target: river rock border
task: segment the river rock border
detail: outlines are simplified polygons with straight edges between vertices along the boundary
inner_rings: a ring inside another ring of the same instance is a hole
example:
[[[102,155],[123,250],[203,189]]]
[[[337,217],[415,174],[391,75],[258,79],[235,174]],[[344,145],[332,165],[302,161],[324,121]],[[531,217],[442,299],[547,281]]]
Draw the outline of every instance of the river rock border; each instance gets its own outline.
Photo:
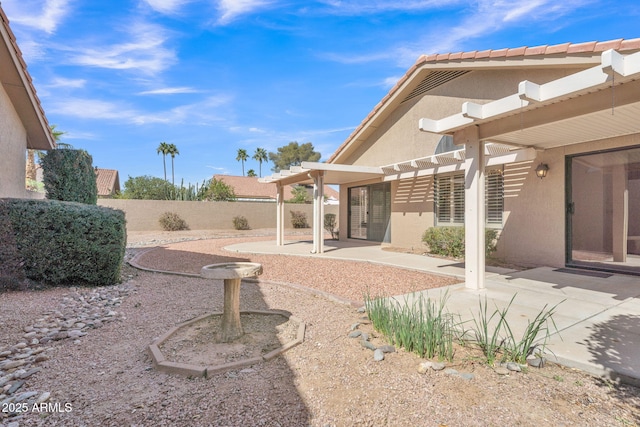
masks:
[[[277,315],[282,316],[298,324],[296,339],[285,344],[281,347],[261,356],[218,365],[213,364],[208,366],[185,363],[175,362],[167,360],[161,350],[162,344],[182,328],[186,328],[200,321],[213,316],[222,316],[223,312],[216,312],[203,315],[182,323],[172,328],[167,332],[155,340],[148,348],[155,368],[161,371],[171,374],[175,374],[188,377],[201,377],[208,378],[210,375],[228,370],[243,368],[253,365],[257,363],[270,360],[290,349],[303,342],[305,337],[306,325],[302,320],[285,311],[279,310],[241,310],[240,314]]]
[[[136,290],[134,286],[126,284],[95,288],[85,288],[71,287],[68,294],[64,294],[56,309],[47,311],[31,325],[24,327],[24,334],[21,341],[14,345],[0,349],[0,407],[8,409],[0,413],[0,424],[4,426],[4,420],[17,421],[22,418],[22,409],[26,408],[28,413],[36,405],[45,404],[52,394],[47,391],[27,391],[30,380],[44,368],[39,365],[51,357],[47,354],[52,349],[51,344],[61,342],[77,345],[81,344],[81,338],[87,335],[91,330],[100,328],[109,323],[127,318],[116,311],[125,297]]]

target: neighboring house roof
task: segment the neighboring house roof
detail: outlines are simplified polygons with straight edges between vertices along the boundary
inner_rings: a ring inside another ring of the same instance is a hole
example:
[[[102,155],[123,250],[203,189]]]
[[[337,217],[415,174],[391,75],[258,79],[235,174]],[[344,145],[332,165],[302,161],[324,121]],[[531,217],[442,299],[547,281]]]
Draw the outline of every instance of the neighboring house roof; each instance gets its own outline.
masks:
[[[98,196],[107,197],[111,196],[120,191],[119,175],[117,170],[95,168]]]
[[[426,77],[435,71],[443,71],[438,77],[442,83],[471,70],[506,67],[540,67],[546,64],[582,67],[586,67],[597,64],[600,60],[600,54],[610,48],[622,52],[640,50],[640,38],[626,40],[621,39],[599,42],[575,43],[566,43],[552,46],[522,47],[517,48],[424,55],[420,56],[414,64],[332,155],[326,163],[339,163],[375,130],[380,123],[401,103],[411,97],[420,95],[427,91],[431,82],[426,81]]]
[[[258,177],[235,176],[227,175],[213,175],[214,179],[223,181],[233,188],[237,198],[242,199],[256,199],[275,200],[277,191],[275,183],[266,185],[260,182]],[[332,197],[339,200],[339,192],[329,186],[325,186],[324,193],[327,197]],[[294,197],[293,192],[293,186],[289,185],[285,185],[283,189],[284,191],[284,199],[288,200]]]
[[[0,31],[3,43],[0,43],[0,80],[27,132],[27,148],[32,149],[47,150],[55,148],[55,141],[36,91],[21,52],[17,44],[15,36],[9,25],[9,21],[0,5]]]

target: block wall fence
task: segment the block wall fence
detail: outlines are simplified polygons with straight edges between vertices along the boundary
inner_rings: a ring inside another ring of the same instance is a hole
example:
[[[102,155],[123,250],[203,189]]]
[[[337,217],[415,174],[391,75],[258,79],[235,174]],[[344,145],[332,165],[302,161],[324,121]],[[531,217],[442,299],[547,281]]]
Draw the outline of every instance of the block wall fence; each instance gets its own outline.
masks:
[[[161,231],[162,228],[159,223],[160,216],[166,212],[174,212],[184,219],[191,230],[201,230],[234,229],[232,219],[237,216],[244,216],[252,229],[267,228],[276,228],[276,204],[265,202],[206,202],[115,199],[99,199],[97,205],[121,210],[125,212],[127,224],[127,231]],[[313,204],[291,204],[287,203],[284,205],[285,213],[284,222],[285,228],[292,228],[290,211],[301,211],[305,213],[310,226],[313,216]],[[325,213],[332,213],[338,215],[339,206],[333,205],[325,205]]]

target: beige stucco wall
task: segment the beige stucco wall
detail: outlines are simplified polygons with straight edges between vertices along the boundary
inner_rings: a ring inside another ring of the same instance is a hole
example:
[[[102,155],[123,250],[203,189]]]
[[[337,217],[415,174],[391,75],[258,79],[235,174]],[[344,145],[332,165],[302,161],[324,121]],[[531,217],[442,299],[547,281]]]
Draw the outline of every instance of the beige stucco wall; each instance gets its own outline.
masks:
[[[0,197],[7,197],[22,198],[26,197],[25,177],[26,159],[26,131],[6,92],[2,86],[0,87]]]
[[[428,156],[433,154],[442,136],[419,131],[418,123],[421,118],[439,119],[461,112],[462,103],[466,101],[476,102],[482,104],[510,95],[517,91],[519,81],[528,80],[541,84],[576,72],[575,67],[566,69],[492,70],[473,71],[431,90],[427,95],[409,100],[399,105],[376,129],[343,163],[365,166],[380,166]]]
[[[176,201],[136,200],[110,199],[98,199],[98,205],[123,210],[127,221],[127,231],[157,231],[162,229],[158,221],[161,215],[166,212],[175,212],[186,222],[191,230],[233,229],[232,219],[236,216],[244,216],[252,229],[276,228],[276,203],[246,202],[198,202]],[[292,228],[290,211],[305,211],[310,226],[313,216],[313,204],[285,204],[285,228]],[[325,208],[325,214],[330,213],[338,214],[338,206],[328,204]]]

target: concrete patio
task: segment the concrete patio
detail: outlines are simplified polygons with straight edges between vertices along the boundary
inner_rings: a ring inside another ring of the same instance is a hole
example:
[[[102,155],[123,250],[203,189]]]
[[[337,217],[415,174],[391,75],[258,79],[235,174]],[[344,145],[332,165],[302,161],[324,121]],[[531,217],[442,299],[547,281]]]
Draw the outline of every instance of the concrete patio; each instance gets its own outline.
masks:
[[[516,293],[507,318],[517,336],[540,311],[559,304],[553,317],[558,330],[548,342],[549,360],[606,378],[640,386],[640,278],[633,276],[544,267],[521,271],[490,267],[486,271],[486,289],[479,291],[467,289],[464,285],[464,264],[450,260],[382,250],[380,245],[367,242],[342,242],[326,240],[324,254],[311,254],[312,241],[286,241],[283,246],[277,246],[275,241],[246,242],[227,246],[227,250],[243,253],[276,254],[317,257],[375,263],[459,278],[461,283],[429,292],[431,298],[439,299],[442,292],[448,292],[447,308],[450,312],[459,314],[462,320],[469,320],[479,312],[479,299],[487,298],[490,314],[497,307],[505,307]],[[411,302],[419,293],[395,296],[397,300]]]

